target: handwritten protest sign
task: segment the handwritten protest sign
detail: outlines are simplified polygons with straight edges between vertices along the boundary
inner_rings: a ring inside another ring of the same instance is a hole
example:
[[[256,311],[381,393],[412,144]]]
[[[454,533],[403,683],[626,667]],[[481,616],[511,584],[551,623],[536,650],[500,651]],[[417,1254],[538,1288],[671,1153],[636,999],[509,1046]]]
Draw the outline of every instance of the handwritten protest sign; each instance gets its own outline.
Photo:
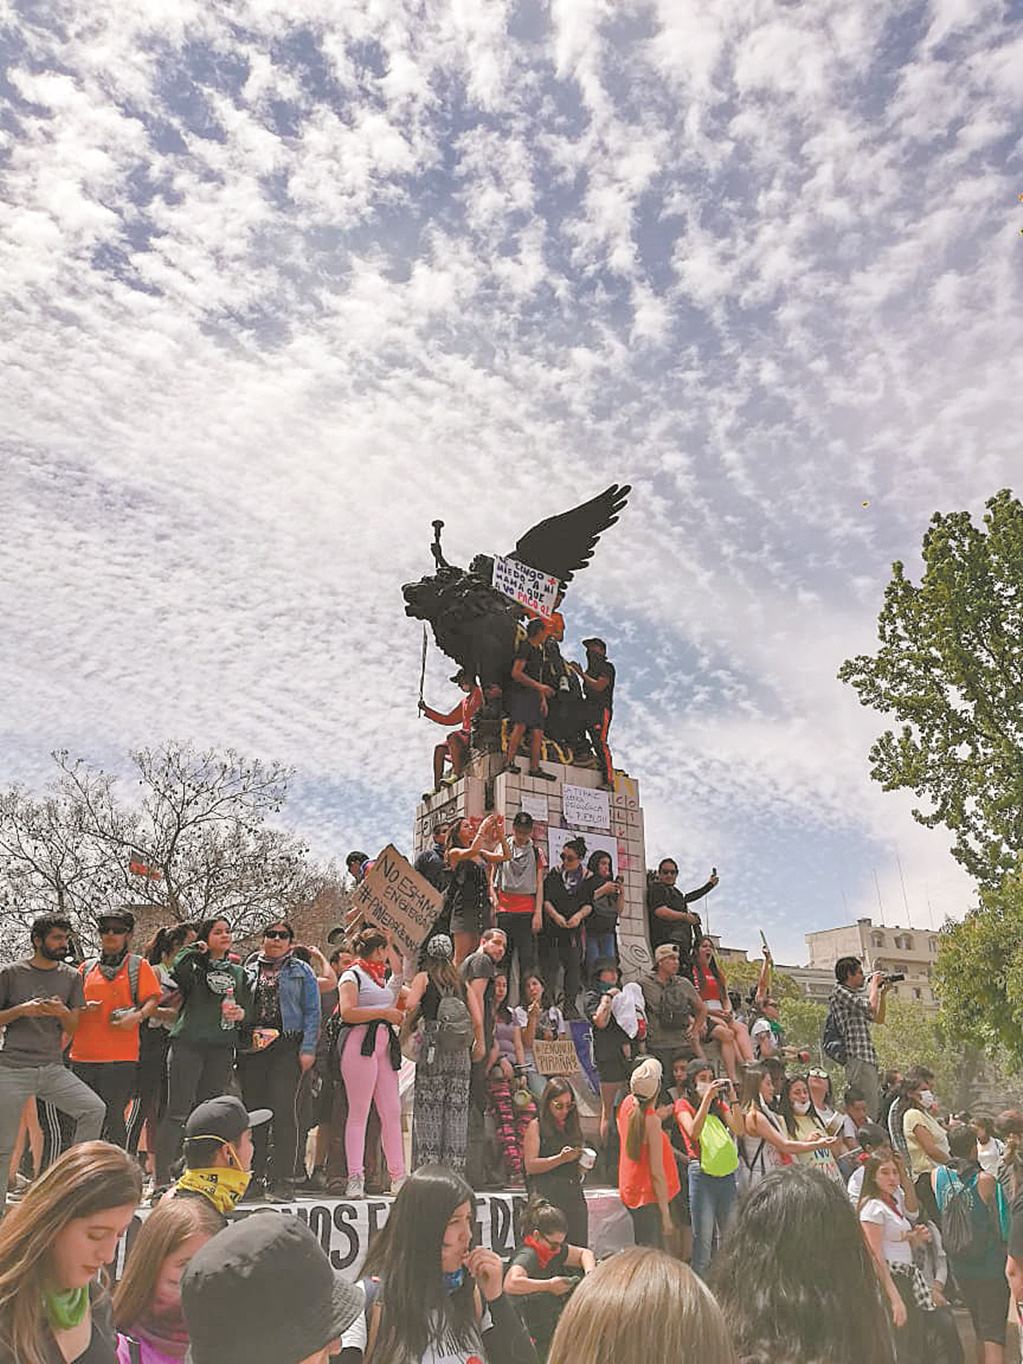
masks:
[[[533,1041],[533,1054],[538,1074],[550,1076],[565,1076],[577,1073],[581,1068],[574,1044],[570,1041]]]
[[[549,819],[548,799],[546,795],[532,795],[524,792],[520,800],[520,808],[522,812],[530,815],[534,820],[545,822]]]
[[[351,908],[361,913],[363,919],[392,934],[397,948],[405,957],[414,958],[441,911],[443,904],[443,895],[418,873],[392,845],[388,845],[378,856],[368,874],[351,894]]]
[[[563,819],[566,824],[606,830],[610,830],[610,812],[609,791],[567,784],[562,787],[563,807]]]
[[[561,851],[567,841],[583,837],[587,850],[585,861],[596,851],[605,851],[610,856],[612,865],[612,875],[617,876],[621,862],[617,837],[609,834],[587,832],[580,834],[577,830],[554,826],[549,826],[547,832],[548,841],[549,863],[553,868],[559,865]]]
[[[494,564],[493,585],[495,589],[544,618],[549,620],[554,610],[559,584],[558,578],[511,559],[495,557]]]

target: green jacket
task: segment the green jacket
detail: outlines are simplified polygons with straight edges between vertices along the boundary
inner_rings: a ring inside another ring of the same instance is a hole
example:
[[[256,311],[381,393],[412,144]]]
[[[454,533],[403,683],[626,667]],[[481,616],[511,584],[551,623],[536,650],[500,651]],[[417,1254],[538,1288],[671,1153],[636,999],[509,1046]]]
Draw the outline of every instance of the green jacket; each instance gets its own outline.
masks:
[[[192,944],[176,957],[170,972],[182,991],[183,1001],[178,1017],[171,1030],[171,1038],[201,1046],[238,1047],[240,1028],[251,1021],[253,1003],[251,992],[241,966],[226,960],[212,961]],[[235,1003],[246,1010],[246,1018],[244,1024],[221,1027],[221,1005],[229,987],[233,987]]]

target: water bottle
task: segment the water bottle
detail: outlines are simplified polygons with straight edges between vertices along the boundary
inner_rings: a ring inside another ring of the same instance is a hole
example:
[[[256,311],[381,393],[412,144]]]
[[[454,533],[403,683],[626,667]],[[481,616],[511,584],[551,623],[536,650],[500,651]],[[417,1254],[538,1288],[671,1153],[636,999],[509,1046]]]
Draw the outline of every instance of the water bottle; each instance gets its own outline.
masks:
[[[229,985],[226,990],[221,1006],[221,1028],[225,1030],[230,1030],[234,1029],[235,1025],[234,1021],[225,1017],[225,1010],[230,1006],[234,1006],[234,989],[233,985]]]

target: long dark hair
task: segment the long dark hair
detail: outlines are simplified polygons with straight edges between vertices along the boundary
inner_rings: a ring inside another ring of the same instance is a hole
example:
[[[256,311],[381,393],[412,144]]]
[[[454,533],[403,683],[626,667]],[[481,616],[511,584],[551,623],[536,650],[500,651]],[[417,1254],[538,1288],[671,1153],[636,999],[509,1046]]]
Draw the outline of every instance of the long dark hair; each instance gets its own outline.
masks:
[[[745,1364],[895,1364],[894,1343],[883,1298],[871,1257],[844,1188],[807,1166],[795,1165],[768,1175],[740,1203],[738,1214],[712,1270],[710,1286],[728,1322],[739,1355]]]
[[[709,1071],[714,1076],[714,1068],[712,1063],[703,1058],[694,1058],[688,1062],[685,1081],[683,1087],[685,1096],[693,1109],[698,1109],[702,1100],[696,1087],[696,1075]],[[723,1122],[727,1122],[719,1097],[715,1096],[710,1105],[708,1111],[718,1117]]]
[[[147,960],[154,965],[160,964],[165,956],[180,951],[192,929],[188,924],[178,924],[160,927],[147,945],[145,951]]]
[[[797,1134],[796,1115],[792,1106],[791,1097],[791,1089],[794,1084],[801,1083],[806,1087],[809,1103],[809,1109],[805,1116],[810,1117],[822,1132],[826,1132],[826,1127],[822,1119],[814,1106],[807,1079],[802,1075],[789,1076],[785,1081],[782,1089],[779,1108],[790,1137],[795,1138]]]
[[[575,1095],[570,1083],[563,1078],[555,1077],[548,1081],[541,1096],[539,1107],[538,1120],[541,1143],[546,1137],[549,1141],[574,1146],[583,1146],[583,1141]],[[572,1099],[572,1105],[568,1110],[563,1130],[558,1128],[550,1110],[552,1100],[566,1095]]]
[[[713,948],[713,940],[705,935],[699,941],[694,957],[692,972],[692,980],[700,992],[705,981],[706,975],[699,961],[699,950],[705,942],[710,942]],[[708,971],[718,984],[722,1003],[727,997],[727,987],[725,978],[715,956],[712,952]]]
[[[382,1280],[380,1323],[372,1354],[366,1358],[374,1364],[417,1364],[432,1346],[441,1343],[468,1352],[476,1343],[474,1282],[468,1274],[460,1288],[448,1294],[441,1269],[441,1247],[449,1219],[464,1202],[474,1206],[474,1193],[466,1181],[446,1167],[434,1164],[420,1167],[407,1180],[397,1196],[383,1230],[370,1247],[362,1273]]]

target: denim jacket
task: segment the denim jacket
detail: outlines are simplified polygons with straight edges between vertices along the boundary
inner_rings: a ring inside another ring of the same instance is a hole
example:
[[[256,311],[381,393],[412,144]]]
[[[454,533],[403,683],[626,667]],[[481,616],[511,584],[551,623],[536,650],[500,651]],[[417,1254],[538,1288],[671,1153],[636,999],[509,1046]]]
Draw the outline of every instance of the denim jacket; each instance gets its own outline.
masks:
[[[288,957],[281,965],[278,976],[280,1005],[283,1033],[302,1034],[300,1053],[315,1055],[321,1019],[318,982],[315,975],[308,965],[294,957]],[[249,960],[243,968],[251,993],[255,996],[260,967],[258,956]]]

